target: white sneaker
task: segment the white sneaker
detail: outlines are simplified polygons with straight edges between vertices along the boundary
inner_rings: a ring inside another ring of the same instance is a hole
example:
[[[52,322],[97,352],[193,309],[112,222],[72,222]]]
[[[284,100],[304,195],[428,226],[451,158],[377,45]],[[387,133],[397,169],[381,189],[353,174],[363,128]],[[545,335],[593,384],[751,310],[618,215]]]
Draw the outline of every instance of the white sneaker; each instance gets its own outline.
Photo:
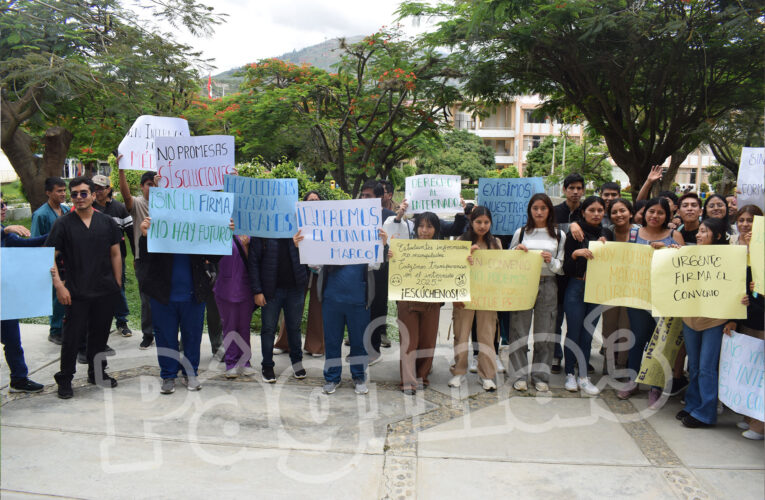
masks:
[[[742,435],[744,438],[752,440],[763,440],[765,437],[765,435],[758,433],[757,432],[750,429],[743,432]]]
[[[482,379],[482,386],[484,390],[489,391],[494,391],[498,388],[497,387],[495,383],[492,379]]]
[[[578,387],[576,379],[574,375],[572,374],[568,374],[565,381],[564,386],[565,390],[569,391],[570,392],[576,392],[578,391]]]
[[[355,386],[354,390],[356,394],[360,395],[364,395],[368,393],[369,391],[365,383],[366,382],[357,381],[356,383],[355,381]]]
[[[287,351],[283,349],[279,348],[273,348],[273,355],[278,355],[286,353]]]
[[[461,385],[464,376],[462,375],[455,375],[449,380],[448,385],[450,387],[455,388],[459,388]]]
[[[541,382],[536,382],[535,384],[535,388],[537,392],[549,392],[549,386],[547,383]]]
[[[239,373],[237,367],[233,367],[225,371],[225,378],[230,379],[234,379],[238,377]]]
[[[518,380],[513,384],[513,388],[518,391],[526,391],[528,390],[528,386],[526,381],[524,380]]]
[[[498,356],[497,354],[496,359],[497,372],[501,373],[505,373],[507,371],[506,370],[503,364],[500,359],[499,354]]]
[[[473,373],[477,373],[478,369],[478,364],[477,357],[475,356],[471,356],[469,362],[469,372]]]
[[[596,386],[591,383],[589,377],[580,377],[577,381],[579,388],[589,395],[598,395],[600,391]]]
[[[253,376],[257,374],[257,370],[250,366],[243,366],[238,369],[238,373],[241,375],[246,376]]]
[[[743,430],[749,430],[749,424],[745,421],[741,421],[737,423],[737,428]]]

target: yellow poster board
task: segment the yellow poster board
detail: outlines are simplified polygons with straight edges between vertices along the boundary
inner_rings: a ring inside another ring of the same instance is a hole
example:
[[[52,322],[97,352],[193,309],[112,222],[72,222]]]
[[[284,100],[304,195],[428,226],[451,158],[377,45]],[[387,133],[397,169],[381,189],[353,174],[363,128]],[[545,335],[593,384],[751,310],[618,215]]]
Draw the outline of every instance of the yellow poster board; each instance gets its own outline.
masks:
[[[389,280],[388,299],[427,302],[448,302],[465,301],[470,299],[470,276],[468,259],[470,242],[465,241],[402,239],[393,239],[390,243],[390,248],[393,254],[389,265]]]
[[[662,249],[654,252],[652,261],[651,278],[652,315],[658,317],[701,317],[725,319],[739,319],[746,318],[746,307],[740,303],[745,291],[747,254],[745,245],[699,245],[683,247],[679,249]]]
[[[650,281],[652,256],[654,251],[650,245],[621,242],[607,242],[591,241],[588,248],[593,254],[593,259],[588,261],[584,297],[585,302],[615,306],[623,306],[651,310],[651,290]]]
[[[679,350],[683,343],[682,329],[682,318],[659,318],[653,334],[644,352],[639,372],[637,378],[637,382],[644,384],[663,388],[672,381],[672,369]]]
[[[753,278],[755,285],[754,291],[760,294],[765,294],[765,224],[763,216],[755,216],[752,228],[752,235],[749,248],[749,253]]]
[[[475,250],[473,254],[473,264],[470,268],[471,301],[465,303],[465,308],[476,310],[511,311],[527,310],[533,308],[539,288],[539,284],[542,262],[541,251],[499,250]]]

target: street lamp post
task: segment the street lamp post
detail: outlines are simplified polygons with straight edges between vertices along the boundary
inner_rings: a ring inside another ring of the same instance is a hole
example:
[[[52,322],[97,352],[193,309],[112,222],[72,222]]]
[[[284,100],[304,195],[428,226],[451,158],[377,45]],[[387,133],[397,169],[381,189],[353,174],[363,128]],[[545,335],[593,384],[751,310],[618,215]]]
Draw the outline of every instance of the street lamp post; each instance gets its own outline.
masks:
[[[555,150],[557,141],[557,137],[553,137],[552,142],[553,140],[553,151],[552,158],[551,171],[551,175],[554,174],[555,164]]]

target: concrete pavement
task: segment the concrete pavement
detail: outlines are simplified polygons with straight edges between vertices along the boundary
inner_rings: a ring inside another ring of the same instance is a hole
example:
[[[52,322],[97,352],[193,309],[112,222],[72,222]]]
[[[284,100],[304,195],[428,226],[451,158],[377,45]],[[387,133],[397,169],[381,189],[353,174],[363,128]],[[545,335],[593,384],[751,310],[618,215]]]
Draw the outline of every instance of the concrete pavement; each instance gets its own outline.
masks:
[[[251,498],[459,498],[508,496],[522,498],[765,498],[765,449],[762,442],[746,441],[735,426],[740,418],[726,410],[715,429],[693,430],[684,428],[673,416],[682,407],[674,397],[659,412],[648,411],[645,392],[628,401],[619,401],[605,379],[600,382],[605,391],[596,399],[562,391],[563,376],[553,376],[551,394],[516,393],[506,382],[494,394],[481,391],[477,375],[468,375],[468,384],[457,391],[447,387],[452,351],[447,335],[449,314],[444,311],[430,388],[410,398],[398,391],[398,345],[384,351],[383,362],[370,368],[370,395],[355,396],[346,364],[341,387],[331,397],[321,394],[323,358],[305,358],[309,378],[299,381],[292,378],[288,355],[276,356],[278,384],[263,384],[259,376],[226,381],[221,364],[212,359],[208,339],[203,341],[201,371],[203,390],[189,393],[180,383],[172,396],[160,395],[155,348],[139,351],[140,334],[127,339],[113,335],[108,342],[118,353],[109,359],[110,372],[120,383],[113,391],[86,385],[84,365],[79,365],[73,400],[57,399],[52,377],[58,368],[58,347],[47,341],[47,326],[22,325],[22,338],[33,379],[48,386],[42,395],[10,395],[7,391],[7,366],[2,366],[1,448],[2,498],[58,497],[77,498],[198,498],[236,496]],[[253,335],[255,364],[260,360],[258,337]],[[603,360],[593,353],[593,363],[598,369]]]

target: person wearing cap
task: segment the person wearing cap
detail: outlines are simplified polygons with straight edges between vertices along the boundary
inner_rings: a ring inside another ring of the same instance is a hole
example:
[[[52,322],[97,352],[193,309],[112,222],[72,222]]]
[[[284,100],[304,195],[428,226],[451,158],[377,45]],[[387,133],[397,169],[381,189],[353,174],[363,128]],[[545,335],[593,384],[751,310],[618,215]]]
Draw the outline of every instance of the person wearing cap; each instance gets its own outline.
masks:
[[[142,261],[138,243],[141,235],[140,224],[133,224],[133,231],[134,267],[138,282],[141,305],[141,329],[144,336],[138,348],[143,350],[148,349],[154,342],[150,302],[150,297],[143,290],[144,265]],[[119,170],[119,188],[127,210],[131,216],[133,221],[142,221],[149,216],[149,191],[151,187],[156,187],[155,180],[156,172],[148,171],[143,173],[140,180],[141,196],[133,196],[127,181],[124,170]],[[119,165],[122,155],[118,155],[117,164]]]
[[[93,205],[95,209],[111,217],[115,222],[123,235],[120,246],[122,261],[122,281],[121,294],[114,313],[117,331],[125,338],[133,335],[127,323],[129,311],[125,293],[125,261],[127,254],[125,240],[125,235],[129,239],[133,233],[133,220],[123,203],[112,199],[113,191],[108,176],[98,174],[92,177],[95,187],[95,194],[96,200]]]

